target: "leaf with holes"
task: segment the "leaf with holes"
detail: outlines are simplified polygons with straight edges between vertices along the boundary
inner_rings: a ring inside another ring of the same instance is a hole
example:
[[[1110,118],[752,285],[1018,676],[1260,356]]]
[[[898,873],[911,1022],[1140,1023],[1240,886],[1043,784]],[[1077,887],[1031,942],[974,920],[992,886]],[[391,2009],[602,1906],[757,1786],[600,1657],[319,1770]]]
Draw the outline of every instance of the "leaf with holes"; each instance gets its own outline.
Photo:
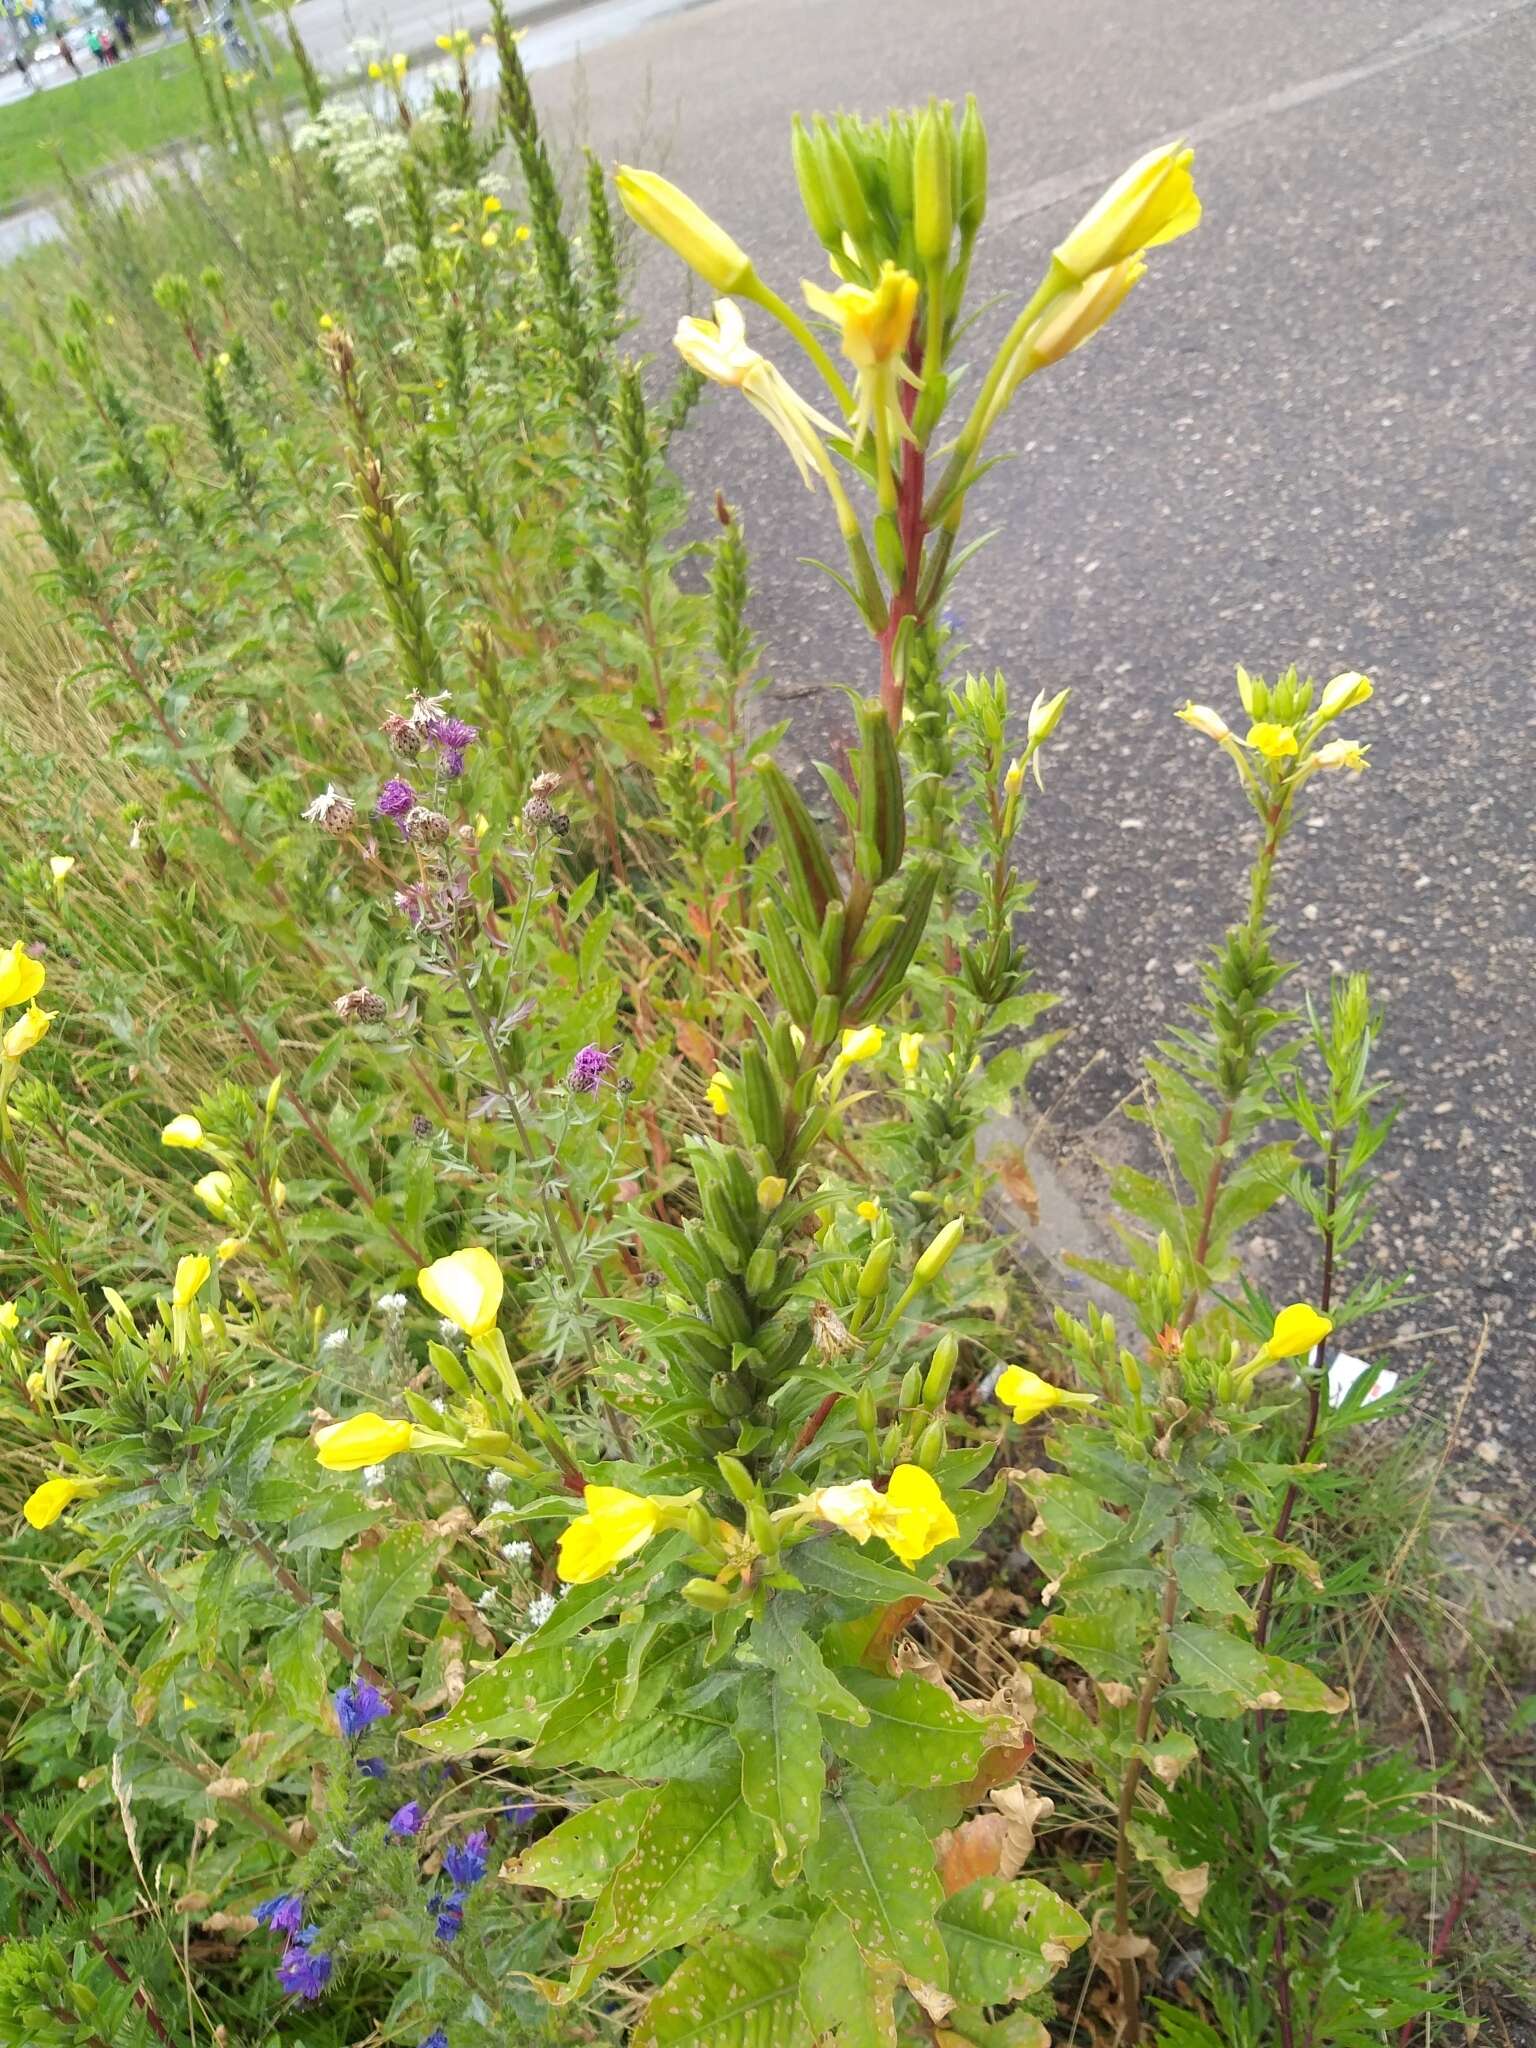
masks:
[[[491,1744],[534,1742],[553,1708],[579,1688],[596,1654],[591,1644],[556,1644],[522,1648],[505,1656],[471,1680],[452,1709],[438,1719],[406,1732],[412,1742],[440,1756],[461,1756]]]
[[[921,1790],[974,1778],[989,1739],[989,1723],[965,1712],[945,1690],[909,1672],[893,1678],[848,1666],[837,1675],[869,1714],[866,1725],[829,1724],[826,1737],[839,1754],[870,1778]]]
[[[1044,1987],[1089,1935],[1089,1925],[1077,1911],[1043,1885],[1029,1879],[983,1878],[962,1888],[944,1902],[939,1915],[952,1969],[952,1988],[959,1999],[982,2006],[1000,2005],[1032,1995]]]
[[[768,1830],[743,1802],[738,1771],[703,1784],[679,1781],[660,1788],[640,1824],[632,1853],[615,1871],[587,1921],[569,1981],[559,1996],[562,2004],[579,1995],[603,1972],[641,1961],[659,1951],[697,1939],[756,1889]]]
[[[812,2048],[812,2032],[799,1999],[802,1949],[789,1935],[769,1943],[728,1931],[715,1936],[696,1953],[686,1958],[653,1996],[631,2039],[631,2048]]]
[[[755,1658],[806,1705],[823,1714],[860,1722],[867,1718],[865,1709],[829,1669],[822,1652],[807,1632],[806,1623],[812,1608],[803,1595],[780,1591],[768,1603],[762,1618],[753,1627],[746,1647]]]
[[[742,1759],[742,1793],[748,1807],[769,1825],[775,1843],[774,1879],[783,1885],[799,1873],[805,1850],[818,1834],[825,1778],[820,1717],[775,1676],[762,1679],[752,1676],[740,1687],[735,1732]]]
[[[646,1785],[573,1813],[548,1834],[523,1851],[506,1869],[507,1880],[516,1884],[547,1889],[564,1898],[596,1898],[620,1864],[632,1854],[641,1823],[658,1793]]]
[[[800,1999],[819,2048],[897,2048],[895,1996],[900,1984],[899,1973],[890,1965],[872,1964],[860,1950],[847,1921],[838,1910],[829,1906],[811,1933],[805,1949],[800,1984]]]
[[[343,1556],[341,1571],[341,1605],[344,1624],[353,1642],[367,1654],[386,1653],[409,1612],[431,1589],[436,1562],[443,1548],[442,1539],[421,1525],[407,1524],[392,1531],[370,1548],[354,1547]]]
[[[837,1907],[847,1921],[860,1951],[869,1958],[894,1964],[913,1982],[942,1987],[947,1981],[948,1959],[934,1918],[943,1897],[931,1842],[916,1817],[876,1788],[853,1777],[824,1802],[820,1837],[807,1853],[806,1872],[812,1890],[826,1904]]]

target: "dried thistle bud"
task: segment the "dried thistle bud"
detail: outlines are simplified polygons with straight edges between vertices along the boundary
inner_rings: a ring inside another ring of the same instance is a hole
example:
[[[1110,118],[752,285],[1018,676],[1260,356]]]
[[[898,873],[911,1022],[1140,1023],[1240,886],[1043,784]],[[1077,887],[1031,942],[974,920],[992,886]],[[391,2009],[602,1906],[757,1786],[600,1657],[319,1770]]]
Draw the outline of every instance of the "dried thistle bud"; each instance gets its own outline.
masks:
[[[384,999],[369,989],[360,987],[352,990],[337,998],[333,1006],[336,1014],[343,1022],[372,1024],[382,1021],[387,1014],[387,1005]]]
[[[417,758],[426,742],[425,735],[410,719],[397,712],[386,717],[380,728],[388,738],[395,753],[403,759],[411,760]]]
[[[306,821],[317,824],[324,832],[342,838],[351,831],[356,822],[356,809],[351,799],[331,785],[308,805],[302,815]]]
[[[854,1338],[831,1305],[821,1301],[812,1302],[810,1314],[813,1344],[823,1357],[832,1358],[848,1354],[854,1347]]]
[[[444,843],[451,834],[450,820],[443,814],[423,805],[415,805],[407,815],[404,822],[406,838],[416,845],[436,845]]]
[[[411,1118],[411,1130],[414,1137],[425,1140],[434,1134],[435,1128],[431,1118],[422,1113],[418,1112]]]
[[[556,815],[547,797],[540,792],[530,796],[523,806],[522,815],[524,824],[531,829],[537,829],[550,824]]]
[[[551,828],[557,836],[565,836],[570,830],[570,819],[568,813],[561,811],[553,814],[551,821]]]
[[[534,777],[530,785],[530,796],[537,797],[550,795],[559,785],[561,778],[559,774],[551,771],[543,771]]]

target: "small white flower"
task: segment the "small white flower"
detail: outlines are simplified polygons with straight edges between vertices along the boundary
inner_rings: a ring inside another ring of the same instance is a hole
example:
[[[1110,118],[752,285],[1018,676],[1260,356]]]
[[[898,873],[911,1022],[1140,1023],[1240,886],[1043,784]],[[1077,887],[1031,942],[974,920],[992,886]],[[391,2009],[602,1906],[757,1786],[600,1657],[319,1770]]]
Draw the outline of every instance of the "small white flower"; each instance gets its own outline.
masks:
[[[443,1397],[431,1397],[428,1404],[434,1411],[440,1415],[444,1413],[445,1409],[445,1403]]]
[[[489,1609],[495,1602],[496,1594],[494,1589],[488,1588],[479,1596],[476,1602],[477,1608],[482,1611]]]
[[[520,1540],[502,1544],[500,1554],[509,1563],[520,1565],[528,1563],[532,1557],[532,1547],[530,1543]]]
[[[378,1312],[391,1319],[402,1317],[408,1307],[407,1298],[402,1292],[382,1294],[378,1299],[376,1305]]]
[[[514,1504],[504,1500],[499,1500],[494,1502],[487,1512],[487,1518],[515,1515],[518,1511]]]
[[[374,1491],[382,1489],[386,1482],[386,1467],[381,1464],[364,1467],[361,1476],[365,1490]]]
[[[511,1482],[510,1477],[506,1472],[496,1469],[488,1473],[486,1481],[488,1491],[494,1495],[503,1495],[509,1490]]]
[[[345,1326],[329,1332],[323,1339],[320,1347],[323,1352],[335,1352],[346,1347],[349,1341],[349,1331]]]
[[[541,1591],[535,1595],[529,1603],[527,1611],[527,1619],[531,1628],[536,1629],[544,1624],[555,1611],[557,1601],[554,1595]]]
[[[464,1333],[458,1326],[447,1318],[442,1318],[438,1324],[441,1341],[451,1349],[461,1349],[466,1341]]]

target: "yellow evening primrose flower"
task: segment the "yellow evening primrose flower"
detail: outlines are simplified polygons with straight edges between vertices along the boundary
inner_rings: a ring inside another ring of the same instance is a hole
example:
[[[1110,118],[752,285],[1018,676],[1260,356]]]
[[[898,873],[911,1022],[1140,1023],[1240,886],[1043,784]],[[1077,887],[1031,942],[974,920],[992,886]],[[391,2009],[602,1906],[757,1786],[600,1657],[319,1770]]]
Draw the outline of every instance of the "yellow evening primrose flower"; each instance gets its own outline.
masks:
[[[1026,765],[1023,756],[1015,756],[1004,775],[1004,790],[1006,795],[1011,796],[1017,794],[1025,781]]]
[[[395,52],[391,58],[391,70],[397,80],[403,78],[407,73],[409,62],[407,54],[403,52]]]
[[[179,1259],[173,1283],[172,1299],[175,1308],[189,1308],[212,1272],[211,1260],[205,1255],[184,1255]]]
[[[498,231],[493,228],[485,228],[480,237],[481,246],[487,249],[492,249],[498,246],[500,238]]]
[[[1281,1309],[1277,1315],[1269,1338],[1262,1348],[1261,1355],[1271,1360],[1283,1360],[1310,1353],[1333,1329],[1332,1321],[1305,1303],[1293,1303]]]
[[[746,343],[744,318],[733,300],[716,300],[713,321],[688,316],[679,322],[673,342],[689,367],[711,381],[740,390],[778,434],[787,447],[807,488],[813,488],[816,474],[828,475],[830,464],[818,435],[842,433],[841,428],[815,411],[799,395],[773,363]]]
[[[1147,248],[1164,244],[1192,230],[1200,221],[1201,209],[1190,171],[1194,151],[1179,143],[1149,152],[1130,167],[1089,210],[1054,252],[1055,263],[1079,281],[1127,260]]]
[[[753,277],[753,264],[733,238],[682,191],[655,173],[620,165],[615,174],[615,185],[626,211],[637,224],[670,247],[715,290],[728,293],[742,289]]]
[[[1343,769],[1357,774],[1363,772],[1367,765],[1367,749],[1357,742],[1341,738],[1330,742],[1317,749],[1311,758],[1314,765],[1324,770]]]
[[[733,1081],[732,1076],[723,1069],[717,1069],[704,1092],[704,1098],[717,1117],[724,1119],[729,1112]]]
[[[995,1398],[1012,1409],[1014,1422],[1022,1426],[1041,1413],[1055,1407],[1087,1408],[1100,1398],[1092,1392],[1067,1390],[1050,1383],[1032,1371],[1014,1365],[1001,1374],[994,1388]]]
[[[0,1010],[31,1001],[45,985],[46,969],[42,962],[33,959],[26,953],[22,941],[18,940],[0,955]]]
[[[234,1192],[234,1184],[230,1175],[222,1171],[212,1171],[202,1176],[194,1185],[194,1192],[214,1219],[223,1220],[227,1214],[229,1202]]]
[[[781,1176],[769,1175],[762,1178],[757,1185],[757,1198],[759,1206],[766,1212],[772,1212],[781,1205],[787,1192],[787,1179]]]
[[[194,1149],[204,1145],[204,1132],[198,1117],[189,1113],[182,1113],[177,1115],[162,1128],[161,1143],[169,1148]]]
[[[896,1467],[883,1494],[867,1480],[821,1490],[812,1497],[817,1514],[861,1544],[878,1535],[904,1563],[913,1563],[958,1534],[958,1525],[931,1474],[919,1466],[903,1464]]]
[[[368,63],[367,74],[371,80],[381,80],[385,75],[383,67],[378,61],[374,60]]]
[[[322,332],[329,332],[333,330],[336,324],[332,315],[327,312],[322,312],[318,317],[317,325]]]
[[[919,1070],[922,1052],[925,1042],[925,1034],[914,1031],[901,1033],[898,1042],[898,1052],[899,1062],[904,1075],[909,1081],[915,1078]]]
[[[105,1481],[59,1474],[43,1482],[31,1493],[23,1504],[23,1515],[32,1528],[40,1530],[50,1526],[76,1499],[91,1498],[102,1489]]]
[[[487,194],[482,200],[482,212],[488,217],[499,213],[503,210],[501,200],[493,194]]]
[[[57,1333],[47,1339],[44,1350],[44,1366],[52,1371],[56,1371],[68,1362],[73,1353],[74,1347],[72,1338],[62,1333]]]
[[[75,857],[67,855],[52,855],[49,860],[49,866],[51,877],[56,884],[61,884],[73,870],[76,864]]]
[[[0,1331],[15,1332],[19,1326],[19,1313],[16,1303],[12,1300],[0,1301]]]
[[[525,222],[517,226],[514,231],[514,239],[520,243],[527,243],[531,238],[532,228]],[[521,325],[521,331],[527,331],[529,323],[525,320]]]
[[[0,1044],[0,1050],[8,1060],[18,1060],[35,1047],[48,1033],[55,1013],[45,1011],[34,1004],[6,1030]]]
[[[557,1568],[560,1579],[572,1584],[586,1584],[603,1576],[650,1541],[661,1525],[662,1509],[658,1502],[615,1487],[588,1484],[583,1490],[586,1512],[568,1525],[559,1538]]]
[[[363,1411],[343,1421],[324,1426],[315,1434],[314,1443],[317,1460],[324,1469],[346,1473],[379,1463],[411,1449],[415,1433],[412,1423],[403,1419],[385,1418],[371,1411]]]
[[[856,1206],[856,1214],[868,1223],[873,1224],[878,1220],[882,1212],[879,1197],[863,1199]]]
[[[429,1305],[473,1339],[486,1336],[495,1328],[503,1293],[503,1277],[494,1255],[484,1246],[470,1246],[436,1261],[418,1273],[418,1290]]]
[[[1096,272],[1051,301],[1027,333],[1022,350],[1024,373],[1056,364],[1093,336],[1109,319],[1145,274],[1146,265],[1133,257]]]
[[[873,369],[903,354],[910,336],[919,292],[918,279],[887,260],[873,288],[848,281],[832,292],[807,281],[801,286],[808,305],[838,327],[843,353],[858,370]]]
[[[247,1240],[242,1237],[230,1236],[220,1241],[216,1249],[217,1261],[222,1265],[242,1254],[246,1248]]]
[[[1250,726],[1245,744],[1270,762],[1279,761],[1296,755],[1298,751],[1298,740],[1295,732],[1290,726],[1273,722],[1260,722]]]
[[[871,1060],[877,1057],[883,1048],[885,1037],[884,1030],[876,1025],[846,1029],[842,1033],[839,1059],[846,1063]]]

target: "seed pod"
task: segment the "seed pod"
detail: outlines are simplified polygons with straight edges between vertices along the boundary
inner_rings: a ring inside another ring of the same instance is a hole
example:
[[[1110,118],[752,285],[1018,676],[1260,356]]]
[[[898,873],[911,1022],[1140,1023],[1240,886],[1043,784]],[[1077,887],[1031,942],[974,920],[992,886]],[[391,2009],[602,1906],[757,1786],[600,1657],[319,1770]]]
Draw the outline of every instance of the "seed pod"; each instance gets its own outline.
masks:
[[[958,224],[963,237],[973,238],[981,226],[986,210],[988,174],[988,147],[986,131],[974,94],[967,96],[965,111],[961,122],[959,143],[960,165],[960,192]]]
[[[848,1022],[857,1024],[876,1020],[900,991],[923,937],[938,884],[938,863],[925,861],[913,868],[899,907],[901,927],[884,940],[865,964],[844,1008]]]
[[[763,757],[755,764],[773,827],[783,856],[791,906],[797,920],[808,933],[819,933],[828,903],[842,898],[828,852],[813,818],[797,791],[774,762]]]
[[[416,805],[408,813],[403,824],[407,840],[416,845],[438,845],[447,841],[452,826],[445,815],[426,806]]]
[[[337,998],[333,1006],[336,1014],[343,1022],[373,1024],[381,1021],[387,1016],[388,1006],[384,999],[366,988],[356,988]]]
[[[898,1403],[901,1410],[905,1412],[916,1408],[920,1401],[922,1385],[922,1369],[914,1364],[904,1375],[900,1385]]]
[[[752,1255],[748,1262],[745,1275],[745,1282],[748,1293],[754,1301],[760,1300],[771,1290],[777,1277],[778,1261],[776,1253],[768,1246],[761,1246]]]
[[[930,1409],[938,1408],[946,1396],[959,1355],[959,1342],[952,1333],[947,1332],[938,1340],[923,1385],[923,1403]]]
[[[859,706],[860,753],[858,767],[857,833],[861,844],[873,848],[876,859],[875,881],[889,880],[900,868],[907,841],[903,782],[898,751],[884,708],[877,698]]]
[[[689,1605],[706,1612],[719,1613],[732,1604],[732,1594],[712,1579],[695,1578],[686,1582],[680,1589],[681,1596]]]
[[[926,266],[937,266],[947,261],[953,229],[951,160],[953,137],[951,121],[931,102],[919,119],[914,149],[914,239],[919,262]]]
[[[722,1454],[715,1460],[721,1476],[733,1496],[741,1505],[746,1506],[761,1499],[760,1489],[743,1463],[733,1455]]]
[[[858,1278],[856,1291],[861,1301],[874,1301],[885,1290],[896,1248],[894,1238],[886,1238],[876,1242],[868,1253]]]
[[[915,1454],[915,1462],[930,1472],[936,1468],[946,1449],[946,1434],[944,1422],[936,1417],[923,1432],[918,1442]]]

